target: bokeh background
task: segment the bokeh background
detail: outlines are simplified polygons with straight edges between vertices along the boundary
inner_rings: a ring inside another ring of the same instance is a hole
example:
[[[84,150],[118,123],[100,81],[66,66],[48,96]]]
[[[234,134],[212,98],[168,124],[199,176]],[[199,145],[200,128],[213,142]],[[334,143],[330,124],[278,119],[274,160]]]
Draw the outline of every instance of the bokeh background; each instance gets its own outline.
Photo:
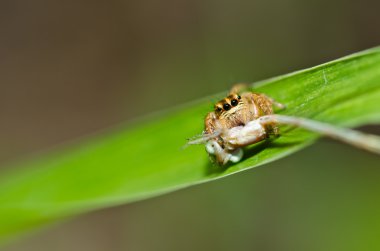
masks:
[[[144,115],[190,101],[214,93],[228,90],[232,83],[240,81],[252,82],[315,65],[380,44],[380,2],[367,0],[287,0],[283,1],[247,0],[230,1],[220,0],[142,0],[138,1],[118,0],[101,1],[69,0],[14,0],[0,2],[0,172],[6,171],[8,164],[69,141]],[[329,140],[323,140],[313,146],[279,161],[217,181],[189,188],[166,195],[132,204],[101,210],[74,218],[33,234],[2,249],[7,251],[82,250],[100,251],[107,250],[380,250],[380,162],[378,157]],[[362,130],[380,133],[379,128],[372,126]]]

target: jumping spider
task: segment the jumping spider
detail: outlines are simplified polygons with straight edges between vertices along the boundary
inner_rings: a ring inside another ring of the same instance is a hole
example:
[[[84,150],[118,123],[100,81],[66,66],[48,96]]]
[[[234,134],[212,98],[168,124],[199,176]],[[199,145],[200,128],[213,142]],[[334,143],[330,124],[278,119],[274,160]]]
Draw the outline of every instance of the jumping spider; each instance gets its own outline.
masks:
[[[338,127],[328,124],[304,118],[281,115],[274,114],[273,107],[284,109],[285,106],[277,102],[268,96],[248,91],[244,91],[245,85],[239,84],[233,87],[228,96],[216,103],[212,112],[208,113],[205,119],[205,129],[203,133],[200,137],[190,140],[187,144],[206,144],[206,150],[216,161],[220,165],[224,165],[229,161],[235,163],[240,161],[243,156],[243,147],[259,142],[266,139],[271,135],[279,135],[278,124],[283,124],[301,127],[310,131],[316,132],[380,155],[380,137],[373,135],[363,133],[351,129]]]
[[[257,119],[265,115],[273,114],[273,106],[284,109],[284,105],[276,102],[272,99],[263,94],[260,94],[247,91],[242,91],[246,88],[244,84],[234,85],[228,96],[216,103],[212,112],[208,113],[205,119],[205,129],[201,141],[194,140],[189,144],[206,143],[206,150],[210,155],[214,156],[217,163],[224,166],[228,161],[235,162],[240,161],[243,155],[242,147],[256,143],[265,139],[272,135],[279,135],[279,130],[274,121],[258,123]]]

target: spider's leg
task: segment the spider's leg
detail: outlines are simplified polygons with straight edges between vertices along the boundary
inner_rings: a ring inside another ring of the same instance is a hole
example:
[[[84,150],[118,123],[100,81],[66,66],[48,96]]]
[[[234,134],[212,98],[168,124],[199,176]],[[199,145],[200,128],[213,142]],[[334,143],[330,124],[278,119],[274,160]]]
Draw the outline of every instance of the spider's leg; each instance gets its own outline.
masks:
[[[249,87],[248,84],[244,83],[236,83],[238,84],[234,84],[234,85],[231,89],[229,93],[229,94],[240,93],[247,91]]]

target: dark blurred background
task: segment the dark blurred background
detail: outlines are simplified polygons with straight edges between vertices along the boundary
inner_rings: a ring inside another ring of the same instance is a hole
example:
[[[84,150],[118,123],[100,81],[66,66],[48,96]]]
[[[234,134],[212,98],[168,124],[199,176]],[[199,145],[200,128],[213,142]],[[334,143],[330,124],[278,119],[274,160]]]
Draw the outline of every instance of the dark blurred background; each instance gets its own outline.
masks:
[[[358,0],[293,0],[279,1],[249,0],[227,1],[222,0],[104,1],[67,0],[55,1],[38,0],[32,1],[14,0],[0,2],[0,164],[5,170],[7,164],[72,140],[98,131],[128,120],[215,93],[228,90],[232,83],[240,81],[252,82],[315,65],[380,44],[380,1]],[[324,141],[280,161],[217,181],[197,186],[145,201],[89,213],[32,235],[3,249],[8,251],[43,250],[247,250],[380,250],[380,173],[378,157],[328,140]]]

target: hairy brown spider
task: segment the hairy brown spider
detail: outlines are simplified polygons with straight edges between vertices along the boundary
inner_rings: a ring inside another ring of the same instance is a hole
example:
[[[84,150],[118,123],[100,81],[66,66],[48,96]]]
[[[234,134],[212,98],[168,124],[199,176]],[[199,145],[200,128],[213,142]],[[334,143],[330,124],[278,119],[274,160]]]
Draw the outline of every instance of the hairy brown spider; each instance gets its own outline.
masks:
[[[380,140],[379,136],[362,133],[351,129],[338,127],[324,123],[308,119],[296,117],[274,114],[273,107],[284,109],[286,107],[266,95],[243,90],[247,87],[241,83],[233,87],[227,97],[216,103],[212,112],[208,113],[205,119],[205,129],[203,133],[200,137],[190,140],[187,144],[206,144],[206,150],[210,155],[215,157],[216,162],[221,165],[225,165],[229,161],[234,163],[238,162],[242,159],[243,155],[242,147],[256,143],[268,138],[271,135],[279,135],[278,124],[286,124],[304,128],[330,137],[369,151],[380,154]]]
[[[284,105],[276,102],[272,99],[263,94],[256,93],[248,91],[243,91],[247,87],[242,84],[237,84],[231,90],[228,96],[216,103],[212,112],[208,113],[205,119],[205,127],[203,139],[207,138],[206,149],[210,155],[214,155],[217,163],[223,165],[229,161],[238,162],[243,157],[242,147],[259,142],[269,137],[269,135],[278,135],[279,130],[275,122],[270,121],[266,123],[256,123],[257,119],[265,115],[273,114],[273,105],[284,109]],[[189,144],[196,144],[196,141],[193,141]]]

